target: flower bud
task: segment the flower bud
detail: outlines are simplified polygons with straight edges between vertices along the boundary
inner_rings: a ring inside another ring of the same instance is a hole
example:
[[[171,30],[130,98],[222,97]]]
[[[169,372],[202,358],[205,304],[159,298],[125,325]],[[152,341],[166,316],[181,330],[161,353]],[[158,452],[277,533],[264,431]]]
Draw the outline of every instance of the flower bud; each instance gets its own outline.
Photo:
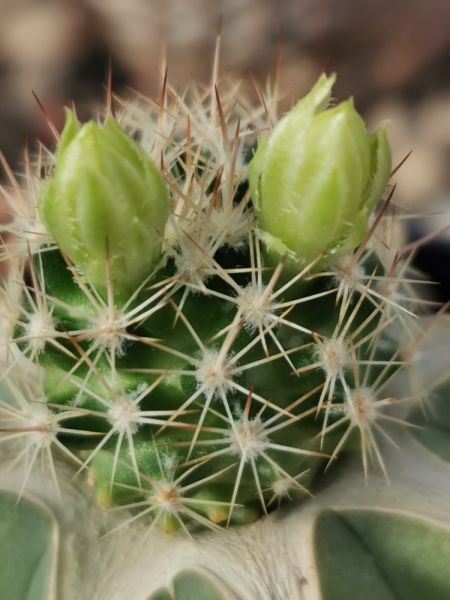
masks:
[[[391,168],[390,152],[384,124],[372,135],[367,132],[364,122],[355,110],[351,99],[329,108],[330,96],[335,77],[322,75],[310,92],[277,124],[270,137],[260,144],[250,164],[250,188],[262,236],[269,252],[281,255],[287,254],[297,263],[306,264],[323,255],[322,265],[355,248],[362,240],[367,232],[370,213],[383,194]]]
[[[115,291],[127,290],[139,284],[160,260],[164,230],[169,213],[169,197],[162,176],[152,161],[134,140],[121,130],[114,118],[108,117],[102,126],[92,122],[81,125],[71,111],[66,111],[66,122],[57,150],[54,172],[50,180],[45,184],[38,201],[39,213],[47,229],[61,250],[90,283],[103,288],[106,284],[109,271]]]

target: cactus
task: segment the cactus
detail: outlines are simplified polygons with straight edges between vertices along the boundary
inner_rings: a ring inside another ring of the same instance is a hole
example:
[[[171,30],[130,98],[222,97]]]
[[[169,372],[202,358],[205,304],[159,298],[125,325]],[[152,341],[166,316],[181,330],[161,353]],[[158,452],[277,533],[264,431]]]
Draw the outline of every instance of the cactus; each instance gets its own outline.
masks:
[[[428,399],[429,385],[422,383],[419,353],[438,319],[419,317],[427,305],[417,290],[425,283],[410,265],[415,246],[402,246],[396,209],[392,207],[391,160],[385,124],[371,135],[350,100],[331,107],[330,96],[334,78],[322,76],[309,93],[281,120],[277,114],[277,85],[260,92],[261,106],[254,106],[232,85],[226,90],[214,79],[210,90],[194,88],[181,97],[164,82],[160,102],[124,101],[98,121],[81,124],[70,110],[54,153],[41,149],[35,164],[27,162],[25,191],[11,174],[9,197],[14,211],[3,253],[11,268],[2,288],[3,371],[0,410],[2,538],[5,556],[17,555],[17,561],[3,562],[0,582],[10,598],[178,598],[319,598],[339,600],[343,598],[444,598],[450,591],[446,562],[450,557],[448,526],[448,431],[438,428],[445,417],[445,377],[434,373],[435,405]],[[29,529],[35,531],[33,548],[25,542]],[[421,556],[421,571],[407,579]],[[65,569],[56,573],[56,552]]]

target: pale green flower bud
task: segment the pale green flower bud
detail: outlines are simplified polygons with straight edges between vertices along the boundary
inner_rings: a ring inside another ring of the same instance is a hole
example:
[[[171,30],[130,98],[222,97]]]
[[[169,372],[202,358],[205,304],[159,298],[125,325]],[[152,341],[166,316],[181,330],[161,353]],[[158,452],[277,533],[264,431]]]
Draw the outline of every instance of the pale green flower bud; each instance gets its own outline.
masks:
[[[367,132],[364,122],[355,110],[351,99],[327,109],[335,77],[322,75],[310,92],[279,122],[268,139],[262,140],[250,164],[250,188],[261,232],[269,252],[281,255],[287,254],[298,264],[310,263],[320,254],[325,257],[321,264],[332,261],[335,257],[354,249],[362,240],[367,232],[370,213],[383,194],[391,168],[390,152],[384,123],[373,136]]]
[[[44,186],[38,202],[39,213],[47,229],[64,255],[68,257],[89,282],[96,286],[105,287],[109,269],[115,291],[127,290],[139,284],[160,261],[164,230],[169,214],[169,200],[167,188],[158,169],[137,143],[121,130],[114,118],[108,117],[102,126],[90,121],[82,126],[71,111],[66,111],[66,123],[57,149],[55,168],[52,177]]]

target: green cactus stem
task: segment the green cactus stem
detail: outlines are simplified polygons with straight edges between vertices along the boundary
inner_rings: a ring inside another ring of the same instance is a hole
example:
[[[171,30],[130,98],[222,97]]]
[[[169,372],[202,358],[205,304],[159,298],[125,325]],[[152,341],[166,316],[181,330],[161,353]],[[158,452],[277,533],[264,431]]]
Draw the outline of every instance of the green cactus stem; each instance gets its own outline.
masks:
[[[406,361],[401,343],[402,333],[414,331],[416,299],[409,289],[408,262],[388,253],[381,232],[386,206],[380,207],[369,229],[369,219],[386,186],[391,163],[384,126],[371,136],[350,100],[328,109],[333,78],[321,77],[313,90],[262,139],[249,165],[255,142],[252,132],[262,128],[258,111],[249,116],[213,97],[204,121],[197,121],[195,105],[187,132],[180,125],[181,98],[167,113],[162,109],[150,130],[136,130],[126,110],[117,121],[109,115],[102,124],[80,124],[70,110],[52,165],[38,197],[39,212],[49,237],[30,251],[28,272],[13,274],[22,284],[21,298],[6,333],[8,348],[16,353],[5,376],[13,397],[2,405],[5,440],[13,438],[24,444],[23,457],[46,458],[56,488],[53,452],[62,452],[78,473],[85,473],[101,506],[120,508],[170,531],[248,523],[271,511],[287,499],[310,497],[323,473],[355,453],[360,455],[365,478],[373,467],[388,477],[380,442],[391,424],[404,425],[403,419],[391,412],[405,400],[389,395],[385,386]],[[15,376],[19,356],[37,369],[37,382],[31,387]],[[268,235],[275,243],[278,254],[268,251]]]

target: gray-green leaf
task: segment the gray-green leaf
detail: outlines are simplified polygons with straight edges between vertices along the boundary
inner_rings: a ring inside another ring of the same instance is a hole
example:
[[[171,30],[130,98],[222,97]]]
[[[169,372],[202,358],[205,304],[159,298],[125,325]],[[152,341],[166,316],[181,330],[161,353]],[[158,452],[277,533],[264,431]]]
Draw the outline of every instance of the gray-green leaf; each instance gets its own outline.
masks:
[[[450,462],[450,385],[446,384],[433,391],[428,403],[424,407],[418,406],[411,412],[408,420],[421,428],[410,430],[415,438],[429,450],[437,455],[446,461]]]
[[[179,572],[174,578],[169,590],[168,588],[159,590],[150,596],[149,600],[236,600],[235,596],[221,581],[202,571],[188,569]]]
[[[56,530],[56,524],[49,513],[38,504],[24,498],[17,502],[17,496],[9,492],[1,491],[0,496],[0,597],[6,600],[50,600],[54,598],[55,576],[55,553],[57,541]]]
[[[314,548],[323,600],[443,600],[450,597],[450,530],[426,521],[397,513],[362,510],[345,510],[339,511],[325,510],[318,516],[315,529]]]

